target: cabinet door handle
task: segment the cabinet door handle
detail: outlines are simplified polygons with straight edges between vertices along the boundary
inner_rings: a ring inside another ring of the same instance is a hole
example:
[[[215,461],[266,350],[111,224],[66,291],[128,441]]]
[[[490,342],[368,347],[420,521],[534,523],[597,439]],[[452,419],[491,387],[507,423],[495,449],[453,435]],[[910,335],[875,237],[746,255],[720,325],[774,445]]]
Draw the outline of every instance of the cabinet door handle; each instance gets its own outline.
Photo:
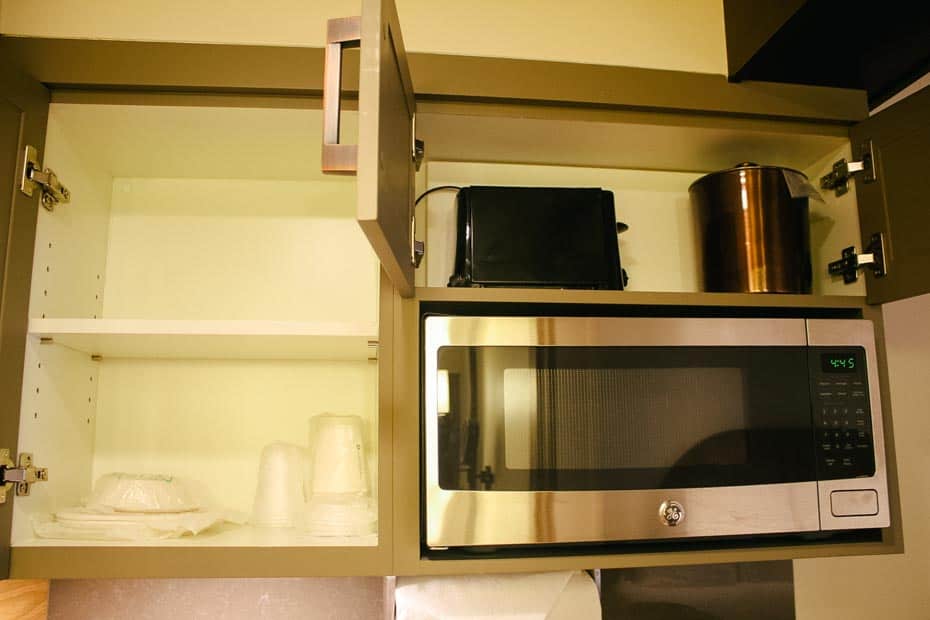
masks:
[[[323,173],[355,173],[357,169],[357,145],[342,144],[339,142],[341,109],[340,101],[342,77],[342,58],[344,49],[361,46],[360,32],[361,20],[360,16],[330,19],[327,24],[327,42],[325,50],[323,94],[323,137],[321,165]]]

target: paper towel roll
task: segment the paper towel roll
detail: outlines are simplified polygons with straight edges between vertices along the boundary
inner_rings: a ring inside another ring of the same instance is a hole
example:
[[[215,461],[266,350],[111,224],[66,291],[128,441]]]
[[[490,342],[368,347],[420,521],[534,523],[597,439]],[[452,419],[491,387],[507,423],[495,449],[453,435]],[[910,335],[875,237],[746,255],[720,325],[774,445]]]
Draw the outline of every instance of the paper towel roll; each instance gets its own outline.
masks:
[[[587,574],[582,572],[535,573],[533,574],[398,578],[395,592],[396,620],[461,620],[477,618],[492,618],[504,620],[601,620],[601,608],[596,586]]]
[[[574,573],[548,616],[546,620],[575,620],[602,619],[602,614],[599,592],[596,585],[588,573],[579,571]]]

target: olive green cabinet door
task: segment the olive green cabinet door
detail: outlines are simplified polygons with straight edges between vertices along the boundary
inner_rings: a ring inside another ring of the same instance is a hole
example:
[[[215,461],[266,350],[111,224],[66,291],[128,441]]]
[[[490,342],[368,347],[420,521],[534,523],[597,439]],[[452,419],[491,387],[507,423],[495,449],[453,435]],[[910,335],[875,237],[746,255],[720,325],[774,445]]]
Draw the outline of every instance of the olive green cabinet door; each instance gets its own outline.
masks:
[[[874,108],[927,72],[930,67],[930,7],[924,2],[874,2],[867,5],[829,0],[723,0],[724,22],[729,78],[734,81],[779,82],[865,91],[870,108]]]
[[[854,148],[871,140],[876,181],[867,183],[857,178],[856,184],[863,247],[868,246],[873,233],[884,234],[885,276],[876,277],[866,269],[868,303],[884,303],[930,292],[930,88],[925,88],[857,125],[850,131]]]
[[[415,267],[422,255],[422,247],[414,242],[414,179],[417,155],[414,132],[415,102],[403,40],[393,0],[362,0],[361,17],[331,20],[328,27],[324,83],[324,127],[322,163],[324,172],[357,174],[357,219],[395,288],[405,297],[413,296]],[[339,143],[339,109],[342,50],[347,47],[360,47],[358,105],[358,146]]]
[[[0,449],[4,449],[15,460],[19,426],[24,356],[28,325],[28,313],[38,206],[41,192],[35,190],[31,198],[20,190],[26,146],[30,145],[36,148],[40,158],[44,145],[48,111],[49,93],[45,88],[19,72],[12,61],[0,52]],[[10,536],[14,490],[9,489],[5,502],[0,507],[0,577],[9,575]]]
[[[728,72],[730,78],[737,81],[745,79],[744,72],[753,59],[778,32],[797,12],[805,4],[805,0],[782,0],[778,2],[759,2],[755,0],[724,0],[723,4]]]

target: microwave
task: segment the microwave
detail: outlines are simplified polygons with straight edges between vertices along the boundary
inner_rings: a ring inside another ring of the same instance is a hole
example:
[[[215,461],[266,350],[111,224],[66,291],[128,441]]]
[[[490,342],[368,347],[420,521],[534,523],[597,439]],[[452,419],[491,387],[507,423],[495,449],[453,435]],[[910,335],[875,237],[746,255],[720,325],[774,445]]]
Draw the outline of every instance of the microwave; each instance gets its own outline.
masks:
[[[868,530],[890,526],[882,416],[873,326],[867,320],[782,318],[686,318],[426,315],[422,325],[422,534],[425,547],[432,551],[534,545],[573,545],[798,534],[822,536],[847,530]]]

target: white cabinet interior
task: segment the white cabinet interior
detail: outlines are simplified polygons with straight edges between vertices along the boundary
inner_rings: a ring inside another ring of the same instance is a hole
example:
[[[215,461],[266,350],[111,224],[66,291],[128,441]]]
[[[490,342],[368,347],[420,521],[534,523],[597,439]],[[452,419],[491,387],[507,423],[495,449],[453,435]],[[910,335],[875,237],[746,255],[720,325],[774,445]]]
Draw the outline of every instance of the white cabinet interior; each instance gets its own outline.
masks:
[[[360,415],[365,421],[368,470],[374,499],[378,497],[378,375],[377,364],[379,265],[355,220],[355,179],[321,175],[319,163],[321,112],[310,109],[278,109],[52,104],[44,159],[71,190],[72,202],[39,215],[18,450],[33,453],[38,465],[49,468],[49,480],[15,501],[13,546],[112,545],[117,543],[36,538],[31,520],[80,503],[100,475],[110,472],[167,474],[195,481],[210,502],[247,518],[252,507],[262,447],[277,440],[307,446],[310,417],[327,412]],[[192,537],[143,542],[160,545],[252,546],[377,545],[377,537],[322,538],[300,528],[275,530],[227,524]],[[346,112],[343,121],[347,134],[354,132],[355,114]]]
[[[446,107],[441,113],[427,111],[418,117],[418,127],[426,141],[428,161],[419,181],[423,189],[444,185],[506,185],[600,187],[614,192],[617,219],[628,224],[631,230],[620,236],[621,262],[630,275],[629,291],[699,292],[701,288],[696,223],[687,187],[701,175],[746,161],[794,168],[805,172],[814,186],[841,156],[850,159],[849,140],[843,127],[700,117],[627,113],[591,112],[578,119],[573,111],[551,110],[549,119],[534,117],[533,109],[520,108],[520,114],[503,106],[483,117],[466,108]],[[810,201],[814,295],[865,295],[864,280],[849,286],[827,275],[827,263],[839,257],[843,247],[860,244],[859,222],[853,182],[847,195],[838,198],[831,192],[821,192],[824,202]],[[453,270],[455,234],[455,192],[436,192],[425,198],[427,251],[425,285],[445,287]]]

